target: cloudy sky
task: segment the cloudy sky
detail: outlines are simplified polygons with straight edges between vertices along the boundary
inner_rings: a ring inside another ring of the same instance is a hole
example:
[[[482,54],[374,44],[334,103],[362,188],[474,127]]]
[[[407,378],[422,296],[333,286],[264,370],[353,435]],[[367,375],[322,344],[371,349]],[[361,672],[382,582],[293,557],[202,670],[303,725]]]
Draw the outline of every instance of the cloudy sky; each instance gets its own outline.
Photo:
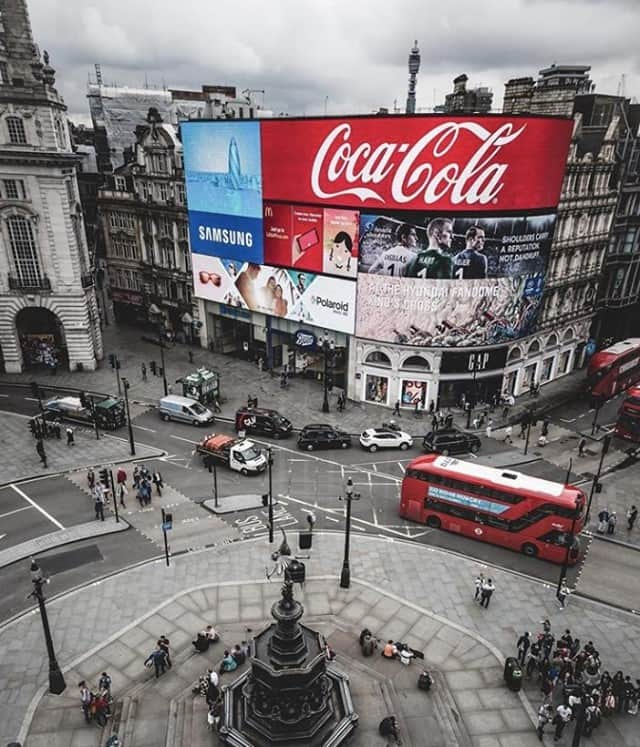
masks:
[[[617,93],[624,73],[625,95],[640,97],[640,64],[638,52],[640,0],[407,0],[163,0],[28,0],[36,43],[50,52],[58,83],[73,118],[89,118],[85,95],[88,75],[94,76],[94,63],[101,63],[104,82],[139,87],[144,86],[199,88],[202,83],[235,85],[240,89],[265,89],[264,104],[276,113],[308,114],[366,113],[382,106],[404,106],[407,86],[407,57],[414,38],[418,39],[422,59],[417,88],[417,107],[424,112],[441,102],[455,76],[465,71],[472,85],[487,85],[494,90],[494,105],[500,106],[504,83],[508,78],[531,75],[550,64],[590,64],[598,92]]]

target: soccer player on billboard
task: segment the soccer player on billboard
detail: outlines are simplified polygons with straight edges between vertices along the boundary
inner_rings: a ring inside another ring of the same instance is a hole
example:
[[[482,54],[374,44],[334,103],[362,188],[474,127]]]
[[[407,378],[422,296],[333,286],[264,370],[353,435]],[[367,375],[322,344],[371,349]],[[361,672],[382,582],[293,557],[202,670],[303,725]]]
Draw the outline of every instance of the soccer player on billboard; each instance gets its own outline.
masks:
[[[452,279],[454,266],[452,257],[447,252],[451,250],[453,235],[453,224],[451,219],[445,218],[435,218],[428,223],[426,230],[429,244],[427,248],[419,252],[415,258],[406,266],[406,276],[415,278],[428,279]]]
[[[479,226],[474,225],[467,230],[465,235],[466,245],[465,249],[457,254],[454,258],[454,268],[453,275],[455,279],[485,279],[488,275],[487,271],[488,267],[487,257],[482,253],[485,243],[485,230]]]
[[[397,244],[381,253],[378,258],[369,270],[369,274],[380,274],[398,277],[404,276],[406,267],[409,263],[416,258],[417,254],[418,239],[416,230],[414,226],[407,223],[403,223],[397,228],[395,236]]]

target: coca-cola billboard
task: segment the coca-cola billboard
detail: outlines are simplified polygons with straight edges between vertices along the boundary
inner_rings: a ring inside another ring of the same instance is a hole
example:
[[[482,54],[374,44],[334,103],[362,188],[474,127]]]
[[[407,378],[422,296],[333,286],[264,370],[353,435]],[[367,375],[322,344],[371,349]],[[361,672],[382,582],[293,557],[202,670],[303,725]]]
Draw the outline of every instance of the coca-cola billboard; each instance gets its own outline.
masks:
[[[307,119],[262,122],[261,137],[264,199],[334,205],[367,209],[393,209],[454,212],[532,210],[555,207],[559,198],[572,126],[569,120],[559,118],[486,116],[479,117],[426,116],[404,117],[380,117]]]

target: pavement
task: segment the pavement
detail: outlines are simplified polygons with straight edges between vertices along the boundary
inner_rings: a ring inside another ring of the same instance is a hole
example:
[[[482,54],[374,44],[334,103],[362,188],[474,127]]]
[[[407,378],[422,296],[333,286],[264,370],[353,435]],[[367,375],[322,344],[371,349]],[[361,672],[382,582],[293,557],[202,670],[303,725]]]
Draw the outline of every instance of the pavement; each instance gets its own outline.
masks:
[[[58,661],[66,676],[68,690],[61,696],[45,695],[48,669],[39,614],[31,611],[0,627],[0,744],[16,739],[27,747],[101,744],[101,730],[84,724],[78,700],[77,682],[84,677],[95,684],[96,676],[105,669],[112,675],[118,708],[115,723],[126,746],[170,744],[166,736],[171,732],[172,744],[204,745],[202,704],[193,704],[187,691],[204,668],[220,658],[221,645],[200,659],[190,655],[192,635],[207,622],[219,627],[225,645],[247,638],[247,627],[256,632],[270,620],[269,609],[279,594],[279,583],[265,581],[265,570],[271,566],[268,542],[264,538],[226,544],[174,557],[167,568],[163,559],[143,564],[57,597],[51,595],[47,605]],[[523,630],[538,631],[542,619],[548,616],[556,633],[567,628],[582,639],[596,642],[606,669],[640,674],[640,619],[586,600],[572,598],[564,611],[558,610],[554,588],[490,568],[497,589],[487,610],[473,602],[473,579],[481,567],[476,563],[416,544],[358,535],[352,538],[352,587],[343,591],[337,583],[344,540],[342,534],[315,534],[304,590],[296,592],[307,609],[306,623],[317,626],[338,652],[337,666],[348,672],[355,666],[354,678],[360,683],[358,665],[368,663],[356,652],[355,639],[361,627],[369,627],[379,638],[401,640],[425,652],[425,666],[434,672],[442,703],[425,711],[442,737],[430,743],[499,747],[536,745],[532,717],[540,695],[532,685],[516,696],[501,683],[503,657],[513,654],[517,637]],[[405,744],[422,745],[424,700],[433,697],[412,689],[410,679],[397,682],[399,663],[376,662],[376,675],[391,699],[386,702],[379,687],[359,685],[353,700],[376,718],[392,709],[401,720]],[[595,747],[638,746],[639,738],[634,718],[621,716],[606,721],[589,742]],[[143,663],[161,633],[170,638],[176,664],[172,670],[152,684]],[[141,724],[153,724],[155,736],[148,742]],[[378,745],[373,737],[355,744]],[[417,678],[420,668],[411,666],[411,678]],[[445,717],[452,713],[457,732]],[[55,595],[55,576],[47,592]],[[182,713],[178,723],[171,714]]]

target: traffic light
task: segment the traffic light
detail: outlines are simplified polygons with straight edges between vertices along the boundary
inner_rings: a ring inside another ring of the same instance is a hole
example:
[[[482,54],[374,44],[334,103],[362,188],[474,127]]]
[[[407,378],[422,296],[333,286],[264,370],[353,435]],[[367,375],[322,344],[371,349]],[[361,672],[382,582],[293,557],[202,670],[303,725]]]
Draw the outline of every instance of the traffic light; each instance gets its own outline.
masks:
[[[264,494],[261,496],[262,500],[262,505],[263,507],[267,507],[269,503],[269,498],[268,494]]]
[[[109,475],[109,471],[106,467],[99,471],[99,481],[105,488],[109,488],[110,484]]]
[[[155,361],[151,361],[149,364],[149,368],[150,368],[152,375],[156,376],[156,363]]]
[[[115,354],[111,353],[110,353],[108,357],[112,369],[116,369],[116,362],[117,360]]]

